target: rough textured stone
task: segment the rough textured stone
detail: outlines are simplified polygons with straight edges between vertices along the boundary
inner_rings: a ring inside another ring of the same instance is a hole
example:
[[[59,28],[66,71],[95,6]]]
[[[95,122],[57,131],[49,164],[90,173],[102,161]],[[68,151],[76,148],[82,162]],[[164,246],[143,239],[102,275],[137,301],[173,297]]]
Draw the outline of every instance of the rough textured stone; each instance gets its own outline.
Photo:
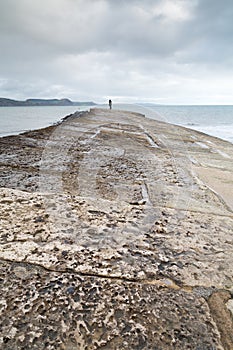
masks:
[[[187,129],[148,119],[136,113],[95,109],[88,113],[75,114],[64,120],[62,124],[16,136],[1,138],[0,143],[1,152],[0,203],[1,216],[0,251],[2,281],[1,285],[2,327],[1,346],[5,349],[177,349],[209,350],[232,349],[226,329],[230,332],[231,324],[229,320],[219,327],[211,300],[216,293],[233,290],[233,243],[232,238],[233,214],[230,201],[204,183],[202,169],[209,169],[210,173],[220,168],[232,173],[233,146],[228,143]],[[224,188],[232,189],[233,179],[229,176]],[[222,302],[219,313],[231,302],[231,293],[229,299]]]
[[[1,263],[2,292],[1,315],[2,335],[2,343],[5,350],[20,349],[123,349],[162,349],[201,349],[205,350],[220,349],[218,333],[211,319],[207,305],[202,298],[197,298],[191,293],[156,286],[145,283],[135,283],[118,280],[95,277],[80,276],[72,273],[64,273],[50,272],[30,264],[18,263]]]

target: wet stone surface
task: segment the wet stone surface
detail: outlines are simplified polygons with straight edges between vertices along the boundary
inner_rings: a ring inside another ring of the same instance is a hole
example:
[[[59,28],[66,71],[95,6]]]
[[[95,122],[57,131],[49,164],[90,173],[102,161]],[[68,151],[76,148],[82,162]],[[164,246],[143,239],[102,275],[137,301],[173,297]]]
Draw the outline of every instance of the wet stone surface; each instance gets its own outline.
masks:
[[[192,166],[213,170],[220,167],[232,172],[233,146],[227,143],[190,130],[151,120],[130,112],[94,109],[89,113],[74,114],[60,125],[1,139],[0,210],[1,215],[0,242],[1,282],[0,286],[1,324],[0,349],[117,349],[141,349],[162,350],[171,349],[216,350],[233,350],[233,339],[227,335],[232,330],[233,260],[233,243],[232,238],[233,216],[232,209],[217,192],[210,189],[197,175]]]

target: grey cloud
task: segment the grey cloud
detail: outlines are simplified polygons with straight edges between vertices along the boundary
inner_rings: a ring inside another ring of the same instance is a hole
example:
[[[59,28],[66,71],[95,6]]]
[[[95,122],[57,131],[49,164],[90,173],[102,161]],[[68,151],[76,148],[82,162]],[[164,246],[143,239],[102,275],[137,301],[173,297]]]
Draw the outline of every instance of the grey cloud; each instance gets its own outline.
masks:
[[[187,39],[183,29],[184,24],[179,21],[170,20],[164,21],[165,16],[160,14],[151,14],[151,8],[160,5],[162,1],[120,1],[82,0],[73,1],[71,0],[63,0],[51,1],[46,2],[46,6],[42,6],[41,1],[36,0],[32,1],[24,0],[18,1],[12,0],[8,0],[8,5],[5,5],[1,11],[1,26],[3,31],[8,37],[20,43],[24,40],[37,43],[37,45],[42,46],[48,51],[78,53],[86,52],[93,50],[102,52],[123,50],[129,54],[150,54],[155,55],[168,54],[185,45]],[[16,37],[12,36],[15,32]]]
[[[181,96],[189,91],[196,95],[201,83],[206,89],[212,73],[217,82],[221,81],[221,74],[232,66],[233,48],[231,44],[233,27],[232,25],[233,3],[229,0],[142,0],[0,0],[0,42],[1,48],[0,77],[5,83],[0,86],[0,95],[13,93],[28,96],[67,95],[71,97],[80,96],[100,99],[110,93],[117,96],[125,96],[134,98],[138,96],[151,98],[155,95],[165,99],[166,91],[168,95]],[[224,75],[229,90],[230,73]],[[217,66],[213,72],[212,66]]]
[[[214,64],[224,64],[228,66],[233,64],[233,48],[232,44],[233,30],[233,24],[232,20],[233,16],[233,3],[231,0],[217,1],[209,0],[199,1],[199,2],[195,10],[195,19],[187,25],[192,28],[193,36],[192,45],[182,53],[181,57],[183,61],[196,62],[201,62],[209,65]]]

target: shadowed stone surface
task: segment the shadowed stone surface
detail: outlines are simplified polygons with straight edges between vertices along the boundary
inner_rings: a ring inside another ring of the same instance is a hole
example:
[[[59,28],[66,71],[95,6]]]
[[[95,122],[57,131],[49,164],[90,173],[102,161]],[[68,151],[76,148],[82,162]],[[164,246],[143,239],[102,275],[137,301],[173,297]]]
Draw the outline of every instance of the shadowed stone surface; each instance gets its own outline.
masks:
[[[147,349],[155,350],[178,349],[212,350],[232,348],[232,338],[225,335],[232,329],[231,305],[233,289],[232,269],[233,259],[233,244],[232,237],[233,217],[231,202],[214,191],[203,182],[201,169],[210,169],[210,173],[220,168],[232,174],[233,146],[226,142],[183,128],[152,120],[131,112],[94,109],[89,113],[75,114],[65,119],[60,125],[1,139],[1,175],[0,179],[1,241],[1,321],[2,325],[0,343],[3,349]],[[215,315],[212,295],[222,292],[228,293]],[[224,191],[232,190],[233,179],[228,176]],[[216,325],[217,315],[221,315],[223,327]]]

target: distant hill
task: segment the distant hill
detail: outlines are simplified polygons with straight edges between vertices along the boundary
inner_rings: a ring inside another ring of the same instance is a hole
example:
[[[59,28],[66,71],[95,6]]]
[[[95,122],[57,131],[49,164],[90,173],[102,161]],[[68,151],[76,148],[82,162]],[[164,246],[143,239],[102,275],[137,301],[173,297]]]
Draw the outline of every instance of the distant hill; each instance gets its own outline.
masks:
[[[74,102],[66,98],[60,99],[28,99],[24,101],[20,101],[6,98],[0,98],[0,107],[4,107],[23,106],[75,106],[88,105],[92,106],[97,104],[93,102],[92,101],[78,102]]]

